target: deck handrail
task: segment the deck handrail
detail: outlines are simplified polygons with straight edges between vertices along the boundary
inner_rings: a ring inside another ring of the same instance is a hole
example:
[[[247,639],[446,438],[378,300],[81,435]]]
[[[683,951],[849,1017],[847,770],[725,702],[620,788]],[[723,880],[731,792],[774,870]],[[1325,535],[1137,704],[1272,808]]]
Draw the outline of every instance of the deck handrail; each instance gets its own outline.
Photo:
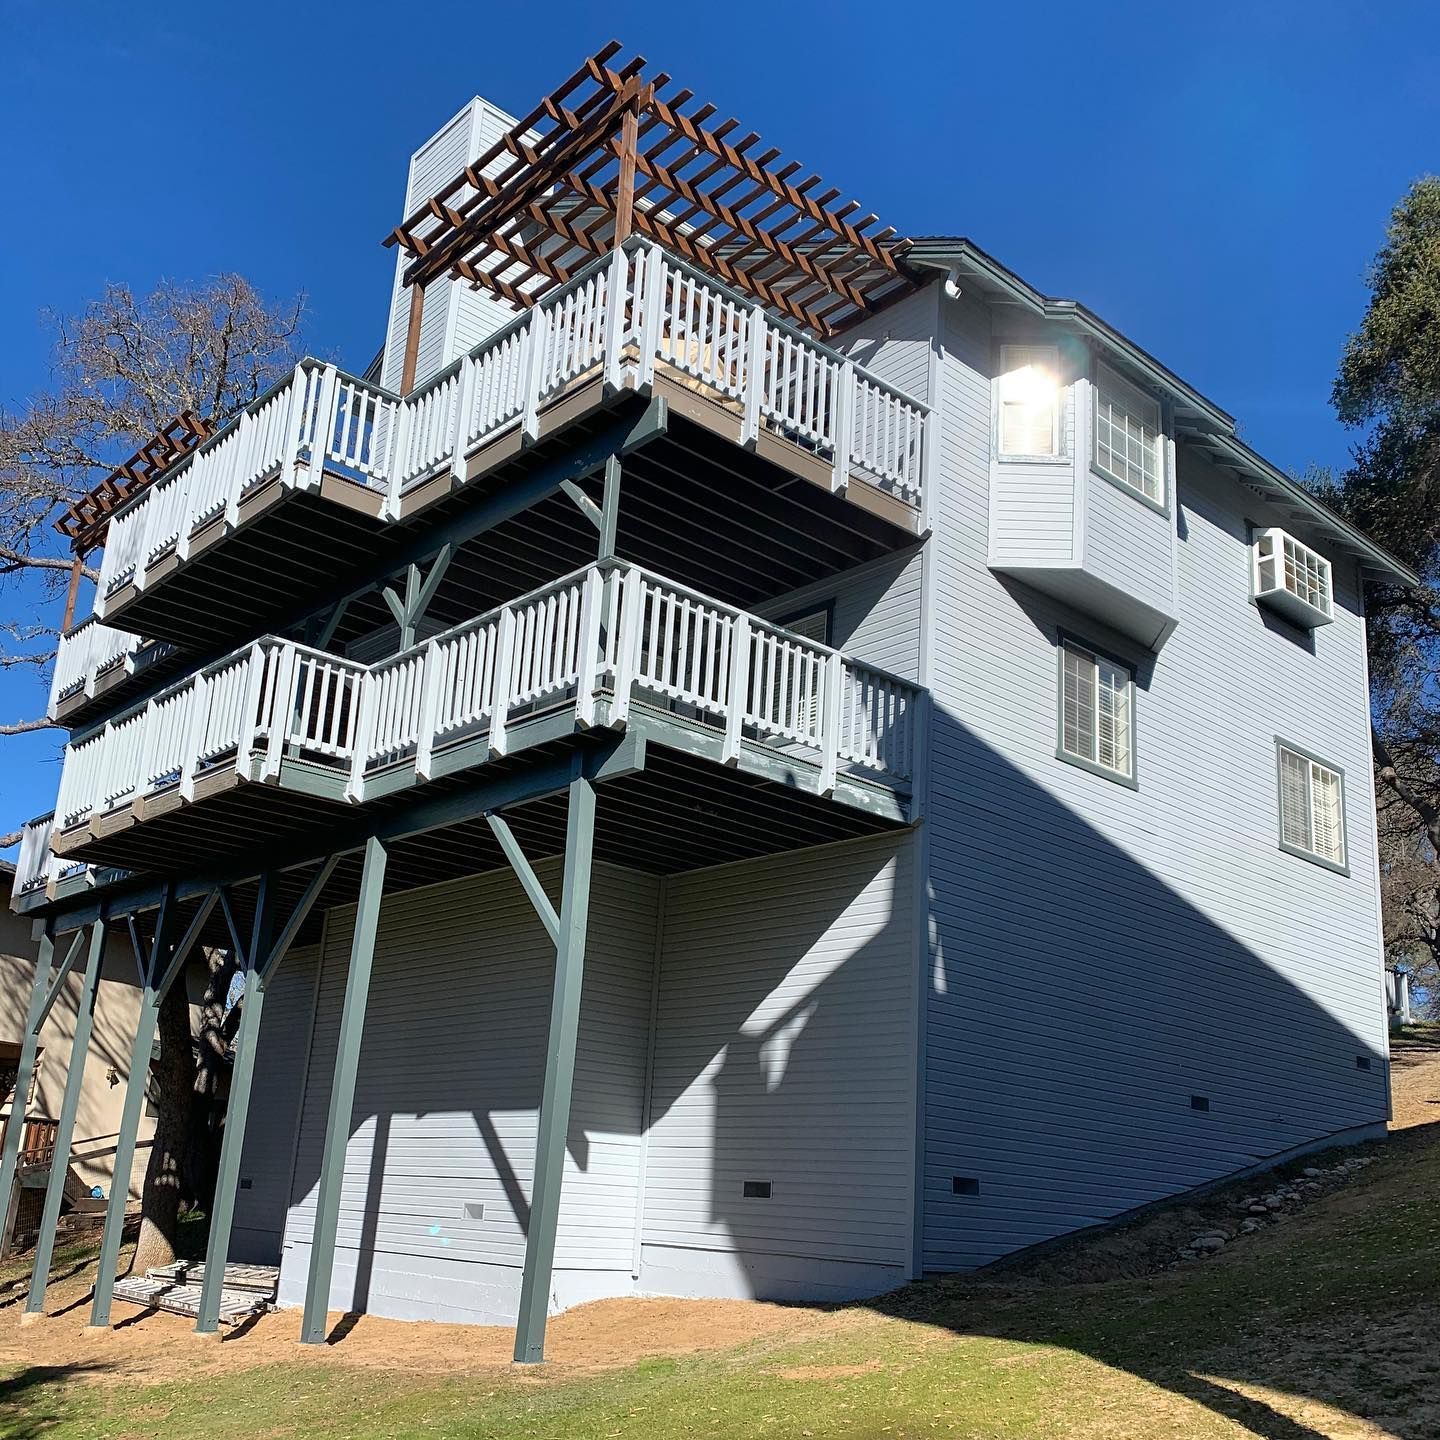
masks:
[[[753,444],[762,430],[777,432],[829,463],[836,491],[858,481],[888,492],[925,514],[930,406],[658,245],[634,236],[611,254],[597,258],[407,397],[308,357],[161,477],[123,503],[111,518],[94,609],[102,617],[110,597],[127,581],[144,590],[150,567],[170,553],[186,559],[193,536],[214,523],[235,526],[242,498],[263,481],[299,489],[317,489],[322,472],[382,494],[381,519],[392,522],[405,518],[407,495],[417,484],[448,469],[460,484],[473,449],[516,426],[533,439],[542,406],[580,379],[599,373],[611,387],[648,388],[663,364],[731,405],[743,443]]]
[[[554,705],[573,705],[579,726],[595,724],[601,703],[610,704],[609,722],[623,725],[636,698],[722,729],[724,758],[734,759],[748,739],[815,762],[819,792],[830,793],[841,770],[858,770],[900,785],[912,778],[918,689],[910,681],[637,566],[611,561],[592,563],[369,666],[280,636],[264,636],[108,718],[101,728],[66,746],[54,824],[65,828],[174,786],[187,802],[211,773],[229,767],[250,780],[274,780],[289,756],[344,774],[349,799],[364,800],[367,778],[395,764],[412,765],[418,779],[430,778],[435,754],[453,742],[484,735],[489,754],[505,754],[509,728],[517,719]],[[39,880],[49,839],[37,831],[22,841],[23,884]]]

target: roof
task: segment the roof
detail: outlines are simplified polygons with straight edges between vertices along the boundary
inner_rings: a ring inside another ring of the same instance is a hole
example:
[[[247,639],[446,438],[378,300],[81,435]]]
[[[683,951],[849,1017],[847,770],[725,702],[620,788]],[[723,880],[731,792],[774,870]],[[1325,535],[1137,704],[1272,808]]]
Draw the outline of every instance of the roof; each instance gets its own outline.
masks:
[[[900,240],[894,228],[874,229],[878,218],[804,170],[732,118],[711,124],[717,107],[699,102],[665,72],[647,74],[645,57],[617,60],[621,46],[613,40],[403,221],[386,240],[412,256],[403,273],[405,286],[422,286],[447,273],[524,306],[564,283],[592,256],[608,253],[632,233],[640,234],[703,266],[745,294],[826,338],[912,291],[918,282],[895,259]]]
[[[1367,574],[1411,586],[1420,586],[1420,576],[1240,439],[1235,419],[1143,349],[1076,300],[1046,296],[964,236],[930,236],[912,238],[901,254],[904,265],[914,270],[954,272],[991,299],[1020,306],[1031,313],[1067,327],[1103,348],[1112,361],[1167,397],[1174,409],[1177,437],[1202,450],[1210,462],[1231,472],[1239,481],[1355,559]]]

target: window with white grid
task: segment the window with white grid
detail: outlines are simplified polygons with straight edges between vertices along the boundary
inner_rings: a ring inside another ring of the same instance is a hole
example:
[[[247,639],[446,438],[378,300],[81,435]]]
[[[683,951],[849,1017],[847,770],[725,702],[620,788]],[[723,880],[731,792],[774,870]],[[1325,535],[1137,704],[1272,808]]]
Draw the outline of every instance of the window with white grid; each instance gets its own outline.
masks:
[[[1052,458],[1061,454],[1061,397],[1057,346],[1002,345],[1000,355],[1000,372],[995,383],[997,415],[996,419],[997,453],[1006,458]]]
[[[1323,617],[1333,615],[1330,562],[1323,556],[1297,540],[1282,529],[1271,527],[1257,532],[1255,542],[1256,566],[1256,593],[1259,598],[1267,598],[1275,591],[1284,590]]]
[[[1133,676],[1128,669],[1073,642],[1065,641],[1062,648],[1060,745],[1062,754],[1129,780],[1134,772],[1133,721]]]
[[[1158,403],[1102,366],[1098,368],[1095,386],[1094,465],[1108,477],[1162,507],[1166,504],[1160,408]]]
[[[1346,863],[1343,803],[1343,778],[1340,772],[1281,742],[1278,749],[1280,819],[1281,843],[1285,848],[1339,867]]]

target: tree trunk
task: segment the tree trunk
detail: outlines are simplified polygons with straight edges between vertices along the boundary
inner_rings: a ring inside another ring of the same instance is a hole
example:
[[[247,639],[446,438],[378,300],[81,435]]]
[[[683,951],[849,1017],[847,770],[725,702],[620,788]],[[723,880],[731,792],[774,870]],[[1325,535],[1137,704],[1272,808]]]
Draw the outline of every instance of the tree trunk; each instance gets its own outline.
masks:
[[[158,1019],[160,1055],[152,1067],[157,1116],[143,1190],[140,1233],[134,1263],[135,1272],[142,1273],[148,1268],[173,1262],[182,1197],[183,1178],[189,1162],[187,1152],[191,1143],[190,1100],[195,1080],[190,1013],[187,990],[182,976],[174,983],[161,1004]]]
[[[209,951],[206,956],[208,971],[206,987],[199,1008],[198,1036],[193,1029],[188,989],[182,975],[163,1000],[158,1019],[160,1058],[153,1068],[157,1117],[144,1186],[140,1235],[134,1265],[137,1272],[175,1260],[180,1216],[196,1206],[207,1211],[212,1201],[229,1083],[229,1028],[225,1022],[226,1001],[237,966],[233,955],[225,951]]]

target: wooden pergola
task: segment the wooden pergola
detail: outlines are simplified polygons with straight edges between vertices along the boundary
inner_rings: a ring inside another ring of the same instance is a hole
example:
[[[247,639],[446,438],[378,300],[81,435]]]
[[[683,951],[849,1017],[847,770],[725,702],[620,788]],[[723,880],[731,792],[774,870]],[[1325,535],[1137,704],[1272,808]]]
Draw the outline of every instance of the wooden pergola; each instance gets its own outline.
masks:
[[[611,41],[489,148],[402,222],[385,240],[412,256],[402,278],[412,294],[401,390],[412,387],[426,284],[449,274],[526,307],[569,280],[585,262],[638,234],[665,246],[821,337],[828,337],[912,291],[917,281],[897,263],[902,241],[893,228],[875,229],[877,217],[789,160],[731,118],[711,125],[717,107],[701,103],[662,72],[647,77],[643,56],[619,63],[620,42]]]
[[[85,556],[104,543],[110,517],[127,499],[159,477],[213,434],[215,426],[186,409],[175,416],[124,462],[115,467],[105,478],[71,502],[54,522],[54,529],[69,541],[73,557],[61,631],[72,623]]]

